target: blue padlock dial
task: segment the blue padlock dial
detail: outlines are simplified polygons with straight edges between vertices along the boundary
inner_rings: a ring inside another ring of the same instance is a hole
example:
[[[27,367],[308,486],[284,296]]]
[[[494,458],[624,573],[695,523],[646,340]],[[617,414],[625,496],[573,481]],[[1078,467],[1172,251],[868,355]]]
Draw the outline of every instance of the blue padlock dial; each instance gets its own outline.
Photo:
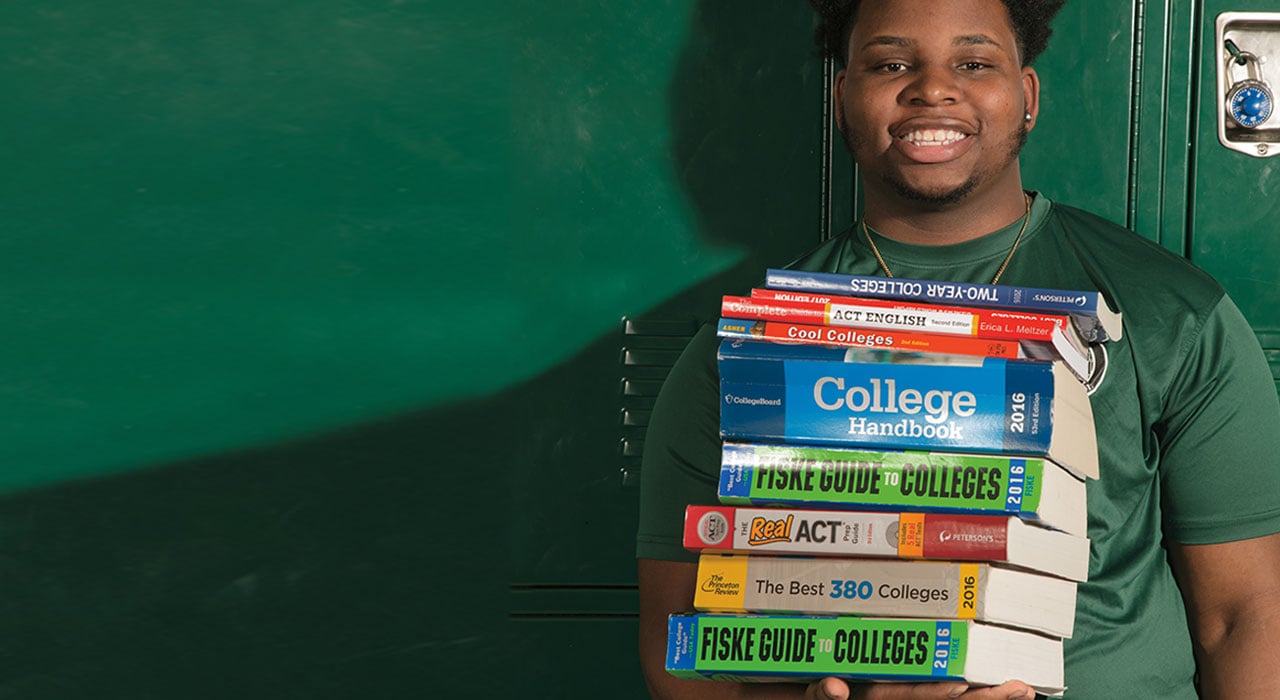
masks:
[[[1254,86],[1244,86],[1233,92],[1230,103],[1230,111],[1232,118],[1242,126],[1249,128],[1255,127],[1268,119],[1272,110],[1272,99],[1268,93]]]

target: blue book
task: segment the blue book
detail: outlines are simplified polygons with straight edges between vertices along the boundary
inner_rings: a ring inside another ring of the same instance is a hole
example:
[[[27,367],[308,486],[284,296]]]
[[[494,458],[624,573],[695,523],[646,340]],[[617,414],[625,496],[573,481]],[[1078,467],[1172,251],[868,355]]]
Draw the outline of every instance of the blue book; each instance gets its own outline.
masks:
[[[765,286],[771,289],[845,296],[907,300],[931,303],[999,308],[1070,315],[1083,339],[1090,343],[1121,339],[1122,334],[1122,315],[1110,308],[1104,297],[1098,292],[1047,289],[1000,285],[932,281],[781,269],[768,269]]]
[[[963,357],[947,364],[935,364],[932,358],[885,352],[852,352],[848,349],[727,339],[721,343],[718,356],[721,396],[721,436],[727,440],[1023,455],[1049,458],[1082,479],[1098,477],[1097,447],[1092,412],[1086,390],[1062,363]]]

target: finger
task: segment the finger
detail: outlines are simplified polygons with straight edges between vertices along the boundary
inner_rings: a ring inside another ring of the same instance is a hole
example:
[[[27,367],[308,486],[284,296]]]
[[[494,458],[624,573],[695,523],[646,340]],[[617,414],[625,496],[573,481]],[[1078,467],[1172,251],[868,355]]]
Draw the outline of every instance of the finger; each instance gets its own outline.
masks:
[[[848,700],[850,693],[849,687],[844,681],[832,677],[828,677],[810,684],[806,691],[806,700]]]
[[[960,696],[964,700],[1033,700],[1035,693],[1031,687],[1019,681],[1009,681],[998,686],[971,689]]]

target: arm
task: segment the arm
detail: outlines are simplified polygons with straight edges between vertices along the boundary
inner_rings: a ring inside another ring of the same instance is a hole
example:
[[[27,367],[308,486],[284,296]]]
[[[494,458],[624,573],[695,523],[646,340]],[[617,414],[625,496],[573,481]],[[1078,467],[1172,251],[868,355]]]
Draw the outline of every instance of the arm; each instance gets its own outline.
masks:
[[[1252,329],[1230,299],[1223,297],[1209,316],[1170,386],[1164,417],[1155,432],[1161,452],[1162,497],[1170,563],[1186,607],[1202,698],[1236,698],[1271,694],[1276,663],[1269,658],[1280,649],[1280,533],[1280,509],[1276,508],[1280,489],[1280,407],[1270,371]]]
[[[1280,534],[1220,544],[1170,546],[1170,558],[1186,604],[1200,679],[1200,692],[1205,699],[1250,697],[1263,693],[1260,689],[1274,687],[1275,657],[1280,651]]]
[[[875,684],[850,687],[837,679],[826,679],[807,686],[781,683],[736,683],[678,679],[665,672],[667,615],[692,610],[697,568],[697,564],[641,558],[638,562],[640,600],[639,623],[639,640],[641,667],[651,696],[660,700],[699,700],[747,698],[763,700],[949,700],[953,698],[968,700],[1030,700],[1034,695],[1025,684],[1011,682],[992,688],[969,689],[962,683],[898,684]]]

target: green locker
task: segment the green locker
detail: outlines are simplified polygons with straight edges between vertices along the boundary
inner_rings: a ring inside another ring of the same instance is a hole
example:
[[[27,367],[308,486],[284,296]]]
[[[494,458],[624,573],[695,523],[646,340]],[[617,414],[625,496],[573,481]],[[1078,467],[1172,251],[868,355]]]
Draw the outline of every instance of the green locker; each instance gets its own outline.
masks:
[[[1280,184],[1275,176],[1275,152],[1280,146],[1275,116],[1255,131],[1264,139],[1256,144],[1257,152],[1272,154],[1262,158],[1227,148],[1218,140],[1219,125],[1226,97],[1218,88],[1217,73],[1224,70],[1224,58],[1230,56],[1217,32],[1218,17],[1227,13],[1262,13],[1266,16],[1253,23],[1231,22],[1226,36],[1239,36],[1245,50],[1253,49],[1272,59],[1267,66],[1275,74],[1275,53],[1280,52],[1280,16],[1274,3],[1250,0],[1241,3],[1207,2],[1200,9],[1197,37],[1201,51],[1193,63],[1199,87],[1190,121],[1195,131],[1192,150],[1194,167],[1188,182],[1190,232],[1185,255],[1222,282],[1254,327],[1280,387],[1280,259],[1276,220],[1280,213]],[[1246,77],[1244,70],[1226,74],[1225,85]]]
[[[857,180],[826,110],[832,68],[816,57],[805,3],[674,0],[630,5],[589,0],[509,3],[502,12],[428,0],[180,3],[13,0],[0,8],[4,77],[3,274],[0,469],[0,699],[450,697],[536,688],[538,697],[590,697],[606,682],[623,696],[644,696],[635,654],[634,488],[648,410],[670,362],[726,290],[740,289],[854,220]],[[1023,157],[1025,183],[1057,200],[1089,208],[1191,258],[1223,281],[1254,324],[1280,378],[1280,320],[1277,316],[1274,161],[1231,152],[1216,144],[1214,16],[1224,10],[1266,10],[1258,0],[1231,7],[1181,0],[1125,3],[1071,0],[1038,67],[1045,91],[1040,120]]]

